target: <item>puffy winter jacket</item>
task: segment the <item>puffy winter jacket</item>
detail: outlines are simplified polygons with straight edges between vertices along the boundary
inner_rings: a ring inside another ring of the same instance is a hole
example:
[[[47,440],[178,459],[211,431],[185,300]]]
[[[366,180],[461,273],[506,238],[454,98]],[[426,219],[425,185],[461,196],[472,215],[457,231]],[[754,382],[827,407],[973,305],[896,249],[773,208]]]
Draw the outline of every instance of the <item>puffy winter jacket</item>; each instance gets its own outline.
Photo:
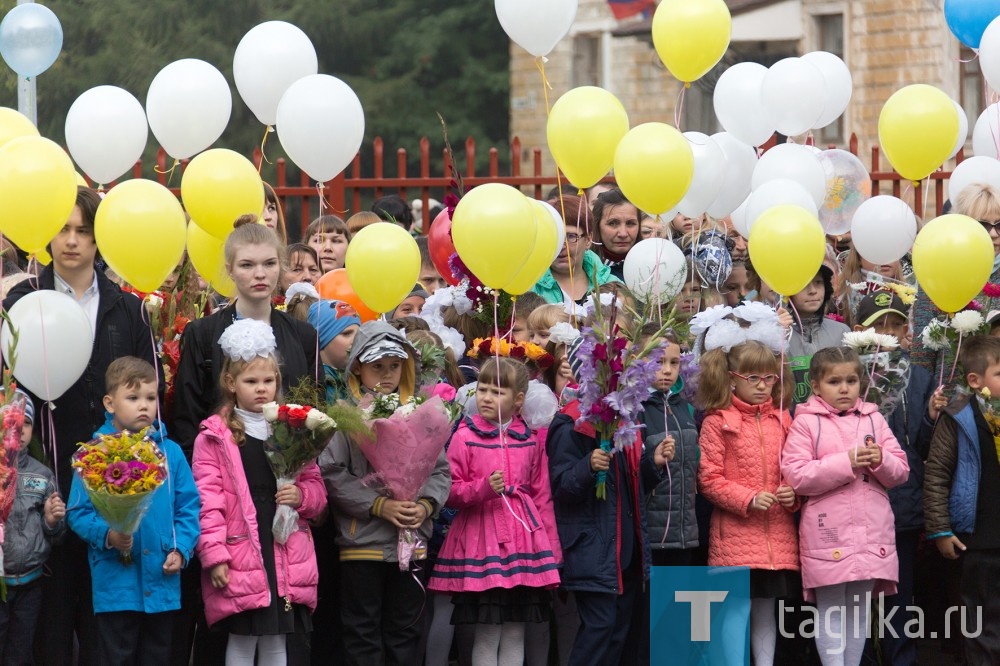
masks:
[[[730,407],[708,413],[703,422],[699,440],[702,453],[699,470],[699,491],[717,507],[712,513],[709,537],[709,564],[715,566],[748,566],[755,569],[772,570],[797,570],[799,566],[797,536],[792,513],[796,508],[787,509],[776,503],[767,511],[750,510],[751,503],[760,491],[774,493],[783,482],[779,469],[779,460],[791,420],[787,411],[776,409],[770,401],[759,406],[745,403],[734,395]]]
[[[906,482],[889,490],[889,497],[895,518],[896,531],[913,530],[924,530],[923,499],[924,461],[928,456],[934,425],[928,414],[928,406],[935,387],[933,379],[927,369],[911,364],[909,382],[888,422],[895,437],[906,456],[910,472]]]
[[[652,549],[687,549],[699,546],[699,531],[695,509],[700,451],[698,444],[698,431],[690,404],[674,391],[667,394],[656,390],[643,404],[644,445],[648,456],[668,433],[675,441],[675,456],[668,466],[669,474],[664,474],[658,484],[650,490],[646,502],[650,544]]]
[[[25,448],[18,453],[17,470],[17,489],[8,519],[4,525],[3,558],[3,573],[9,584],[17,584],[17,579],[23,576],[35,574],[47,561],[53,545],[61,541],[66,532],[66,521],[61,521],[53,528],[49,528],[44,518],[44,505],[49,496],[57,491],[52,471],[30,456]]]
[[[98,613],[124,611],[156,613],[179,609],[181,605],[180,575],[165,575],[162,568],[169,552],[177,549],[186,565],[193,556],[199,533],[199,494],[189,466],[179,446],[167,437],[165,430],[153,426],[149,433],[165,455],[168,468],[168,480],[154,492],[149,508],[133,538],[133,563],[127,566],[121,563],[117,549],[107,547],[108,524],[98,513],[86,493],[78,475],[74,475],[68,513],[69,526],[87,543],[92,580],[94,611]],[[94,436],[116,433],[110,413],[105,424]]]
[[[197,553],[202,565],[202,590],[207,621],[212,625],[224,618],[246,610],[265,607],[270,604],[270,592],[260,544],[257,517],[237,445],[223,418],[214,415],[205,421],[195,443],[193,471],[202,499],[200,519],[201,535],[198,541]],[[295,483],[302,495],[298,527],[285,544],[274,543],[278,594],[293,603],[303,604],[314,610],[316,606],[318,577],[316,556],[308,520],[319,516],[326,504],[326,494],[316,463],[311,463],[304,468]],[[213,587],[210,574],[212,567],[222,563],[229,564],[229,584],[220,590]]]
[[[886,489],[904,483],[909,473],[906,457],[875,404],[858,400],[853,408],[842,413],[814,395],[799,407],[785,443],[781,466],[783,475],[799,496],[805,496],[799,527],[803,590],[807,601],[813,601],[816,587],[860,580],[876,580],[874,593],[894,594],[898,575],[898,559],[896,554],[894,520]],[[873,468],[852,468],[850,456],[854,448],[878,445],[882,452],[882,462]]]

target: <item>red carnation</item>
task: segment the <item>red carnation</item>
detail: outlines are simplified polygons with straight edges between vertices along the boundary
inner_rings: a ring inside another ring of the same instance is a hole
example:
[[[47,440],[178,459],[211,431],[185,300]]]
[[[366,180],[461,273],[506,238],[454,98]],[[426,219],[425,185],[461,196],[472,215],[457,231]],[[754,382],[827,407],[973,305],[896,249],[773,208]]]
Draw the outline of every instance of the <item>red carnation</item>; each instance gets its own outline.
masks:
[[[554,363],[554,357],[550,354],[546,353],[546,354],[540,357],[536,362],[536,364],[540,369],[545,370],[551,367]]]
[[[523,359],[525,356],[525,351],[523,347],[519,346],[512,346],[508,355],[512,358],[519,359]]]
[[[982,290],[985,296],[991,298],[995,298],[1000,297],[1000,285],[992,283],[987,283]]]
[[[279,406],[277,419],[279,422],[283,422],[287,423],[289,420],[289,407],[286,405]]]
[[[478,349],[480,355],[487,356],[492,355],[492,338],[487,338],[480,343]]]
[[[296,407],[288,410],[288,423],[290,427],[296,428],[300,428],[304,427],[308,415],[309,409],[308,407]],[[279,419],[280,417],[280,409],[279,411]]]

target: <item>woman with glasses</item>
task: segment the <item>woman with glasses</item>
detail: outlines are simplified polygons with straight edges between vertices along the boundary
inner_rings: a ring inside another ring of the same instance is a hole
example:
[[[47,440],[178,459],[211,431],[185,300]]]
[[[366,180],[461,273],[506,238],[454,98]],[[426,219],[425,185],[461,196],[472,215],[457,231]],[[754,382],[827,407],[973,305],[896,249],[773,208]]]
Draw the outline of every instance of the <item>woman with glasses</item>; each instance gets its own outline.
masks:
[[[620,281],[591,249],[591,240],[589,231],[592,227],[592,218],[586,202],[575,196],[563,196],[561,204],[558,198],[549,201],[558,211],[562,205],[562,212],[566,227],[566,241],[559,254],[533,289],[549,303],[572,303],[583,304],[590,293],[603,284]]]
[[[978,183],[966,187],[957,196],[952,212],[969,216],[978,221],[989,234],[993,244],[994,256],[993,270],[987,283],[1000,284],[1000,189],[986,184]],[[929,349],[923,345],[920,334],[930,321],[945,314],[935,306],[921,289],[912,310],[914,338],[911,354],[912,361],[918,365],[926,368],[940,378],[942,369],[950,376],[950,369],[954,362],[954,352],[950,349],[943,352]],[[988,303],[989,299],[980,294],[974,299],[981,303]],[[960,266],[956,266],[955,271],[963,270]]]

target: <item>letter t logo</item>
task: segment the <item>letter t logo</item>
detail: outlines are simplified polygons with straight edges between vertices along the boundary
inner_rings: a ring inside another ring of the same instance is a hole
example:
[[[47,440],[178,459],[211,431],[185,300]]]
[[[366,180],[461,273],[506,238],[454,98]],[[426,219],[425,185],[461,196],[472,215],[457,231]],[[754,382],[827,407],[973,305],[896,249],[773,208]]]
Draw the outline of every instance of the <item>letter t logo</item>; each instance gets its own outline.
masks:
[[[711,640],[711,603],[724,601],[728,595],[728,591],[686,591],[676,590],[674,596],[675,602],[686,602],[691,604],[691,642],[707,642]]]

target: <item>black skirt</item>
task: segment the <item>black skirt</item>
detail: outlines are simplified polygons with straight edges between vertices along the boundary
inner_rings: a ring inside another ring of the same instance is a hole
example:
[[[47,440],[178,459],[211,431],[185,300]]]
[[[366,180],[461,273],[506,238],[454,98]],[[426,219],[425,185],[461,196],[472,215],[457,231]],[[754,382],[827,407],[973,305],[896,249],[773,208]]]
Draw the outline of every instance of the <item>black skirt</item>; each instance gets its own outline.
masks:
[[[551,616],[551,594],[547,589],[522,586],[511,588],[495,588],[482,592],[457,593],[452,595],[453,611],[451,621],[452,625],[467,624],[500,624],[512,622],[544,623],[549,621]]]
[[[275,495],[277,491],[276,479],[266,458],[262,440],[247,436],[245,442],[240,448],[241,459],[256,512],[261,549],[270,590],[271,603],[266,607],[244,611],[226,618],[221,624],[228,633],[255,636],[306,633],[312,630],[311,617],[308,607],[300,604],[292,604],[286,611],[286,601],[278,593],[272,525],[276,511]]]
[[[801,596],[801,578],[799,572],[788,570],[776,570],[750,569],[750,598],[796,598]]]

